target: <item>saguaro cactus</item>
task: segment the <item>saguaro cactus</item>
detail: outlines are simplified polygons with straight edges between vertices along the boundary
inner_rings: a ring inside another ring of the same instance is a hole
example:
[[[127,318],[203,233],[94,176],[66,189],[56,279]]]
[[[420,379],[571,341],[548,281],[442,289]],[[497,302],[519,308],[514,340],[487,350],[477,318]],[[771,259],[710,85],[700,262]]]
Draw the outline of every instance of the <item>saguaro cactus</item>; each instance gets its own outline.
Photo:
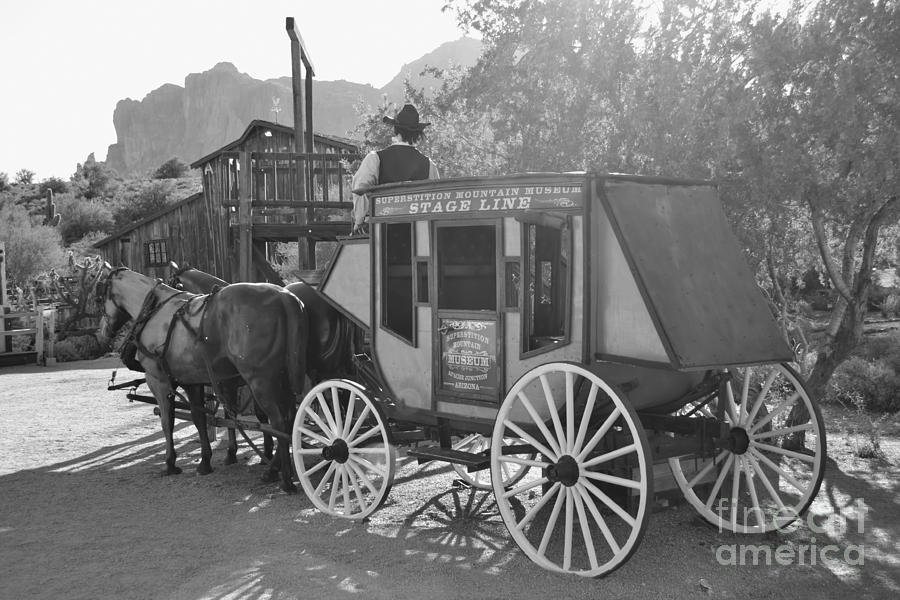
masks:
[[[55,227],[59,225],[62,216],[56,213],[56,206],[53,200],[53,190],[48,188],[47,193],[45,214],[43,224],[48,226]]]

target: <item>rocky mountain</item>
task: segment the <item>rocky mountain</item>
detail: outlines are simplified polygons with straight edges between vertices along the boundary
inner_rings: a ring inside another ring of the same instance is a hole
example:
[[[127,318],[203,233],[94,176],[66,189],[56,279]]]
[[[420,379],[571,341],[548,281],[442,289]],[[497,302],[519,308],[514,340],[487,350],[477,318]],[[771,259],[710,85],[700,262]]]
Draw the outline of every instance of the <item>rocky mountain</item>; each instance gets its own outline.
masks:
[[[142,173],[156,168],[170,158],[177,157],[189,163],[238,138],[253,119],[276,120],[272,98],[278,98],[278,123],[293,124],[291,82],[290,76],[262,81],[240,72],[231,63],[219,63],[206,72],[187,74],[183,87],[169,83],[151,92],[141,100],[124,99],[118,102],[113,117],[118,142],[109,146],[106,163],[121,174]],[[427,66],[446,67],[453,65],[467,67],[474,64],[481,52],[481,41],[464,37],[456,41],[445,43],[432,52],[411,63],[404,65],[393,80],[381,88],[345,81],[313,81],[313,112],[314,130],[318,133],[348,137],[358,122],[356,104],[378,105],[383,95],[398,102],[403,100],[404,80],[408,77],[414,86],[427,88],[434,84],[433,78],[419,75]]]

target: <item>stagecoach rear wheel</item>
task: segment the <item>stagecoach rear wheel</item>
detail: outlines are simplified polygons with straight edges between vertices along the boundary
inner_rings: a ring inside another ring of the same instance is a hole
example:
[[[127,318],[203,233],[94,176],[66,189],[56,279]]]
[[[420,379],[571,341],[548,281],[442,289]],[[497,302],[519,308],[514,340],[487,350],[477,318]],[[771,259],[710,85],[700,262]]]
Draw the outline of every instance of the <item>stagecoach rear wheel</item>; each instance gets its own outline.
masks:
[[[811,399],[799,375],[789,366],[782,363],[729,369],[717,395],[711,403],[693,414],[708,416],[722,415],[729,435],[719,441],[720,448],[711,456],[702,459],[692,455],[669,458],[669,464],[676,481],[687,500],[703,518],[720,529],[741,533],[760,533],[784,528],[804,514],[818,493],[823,478],[826,453],[825,427],[818,405]]]
[[[453,469],[462,480],[477,489],[488,490],[492,489],[490,469],[486,469],[469,473],[463,465],[453,464]],[[491,439],[478,434],[469,434],[453,445],[453,449],[475,453],[480,453],[489,451]],[[526,465],[503,462],[502,467],[504,486],[508,487],[516,483],[526,476],[530,468]],[[508,446],[522,443],[516,438],[506,438],[503,443]],[[535,454],[526,452],[523,456],[528,459],[533,459]]]
[[[516,382],[501,404],[493,430],[491,450],[491,472],[494,495],[505,525],[518,546],[536,564],[553,571],[589,577],[603,576],[627,561],[640,544],[649,515],[648,507],[652,494],[651,456],[644,430],[636,413],[621,393],[580,365],[568,363],[549,363],[529,371]],[[536,451],[539,457],[530,460],[504,453],[502,439],[518,438]],[[504,466],[519,465],[530,468],[526,477],[510,488],[504,488],[502,474]]]
[[[359,384],[346,380],[328,380],[313,387],[300,404],[294,423],[292,441],[294,465],[305,493],[319,510],[331,515],[351,519],[362,519],[370,515],[384,503],[392,485],[395,469],[395,450],[391,444],[387,422],[380,408]]]

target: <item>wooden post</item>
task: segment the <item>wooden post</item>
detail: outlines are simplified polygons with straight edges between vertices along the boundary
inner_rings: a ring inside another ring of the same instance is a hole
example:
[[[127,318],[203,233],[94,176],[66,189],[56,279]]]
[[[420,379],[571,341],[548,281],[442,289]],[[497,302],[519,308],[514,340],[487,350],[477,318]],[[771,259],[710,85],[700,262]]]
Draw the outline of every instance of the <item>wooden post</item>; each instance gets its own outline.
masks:
[[[35,343],[34,345],[37,365],[41,365],[45,364],[44,355],[44,330],[43,307],[41,306],[34,305],[35,339]]]
[[[238,246],[239,258],[239,281],[248,282],[252,281],[251,275],[252,233],[252,205],[251,190],[252,178],[251,157],[249,152],[245,151],[240,153],[239,164],[241,169],[240,179],[238,219],[239,242]]]
[[[295,152],[300,153],[313,153],[312,108],[312,83],[315,72],[310,56],[294,18],[286,17],[286,27],[291,43],[292,81],[294,124],[294,142]],[[294,196],[300,201],[306,201],[311,196],[312,172],[311,163],[307,157],[297,163],[297,183]],[[311,262],[315,260],[310,241],[300,238],[298,242],[298,259],[302,269],[308,269]],[[296,213],[297,223],[302,224],[308,223],[313,214],[311,209],[299,208]],[[303,67],[306,72],[305,93],[302,75]],[[306,125],[304,136],[304,120]]]
[[[5,242],[0,240],[0,352],[12,352],[12,344],[11,337],[3,335],[6,330],[6,320],[3,315],[9,312],[7,291]]]
[[[50,366],[56,364],[55,353],[56,321],[56,316],[57,312],[55,307],[50,307],[47,311],[47,317],[45,321],[45,326],[48,332],[48,340],[45,351],[45,365]]]

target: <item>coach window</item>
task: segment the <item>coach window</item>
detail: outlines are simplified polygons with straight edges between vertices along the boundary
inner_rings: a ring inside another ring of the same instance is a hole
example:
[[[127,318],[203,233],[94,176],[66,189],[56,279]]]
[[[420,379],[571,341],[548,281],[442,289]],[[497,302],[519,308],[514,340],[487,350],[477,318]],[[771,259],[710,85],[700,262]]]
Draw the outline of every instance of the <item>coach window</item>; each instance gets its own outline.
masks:
[[[523,283],[524,298],[523,315],[523,353],[547,349],[567,343],[569,331],[570,279],[571,236],[568,219],[554,219],[538,223],[524,222]]]
[[[413,247],[412,224],[408,223],[384,224],[381,249],[383,274],[381,300],[382,326],[414,345]]]

